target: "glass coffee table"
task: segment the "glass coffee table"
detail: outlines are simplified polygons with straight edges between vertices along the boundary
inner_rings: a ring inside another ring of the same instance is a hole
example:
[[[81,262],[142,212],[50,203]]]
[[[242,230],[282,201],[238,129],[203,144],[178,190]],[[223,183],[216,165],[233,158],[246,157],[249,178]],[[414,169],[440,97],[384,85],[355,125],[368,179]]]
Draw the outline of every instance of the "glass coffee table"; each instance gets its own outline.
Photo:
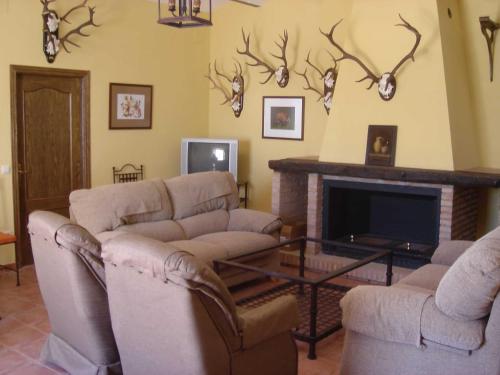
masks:
[[[295,339],[309,343],[308,359],[316,359],[316,343],[337,331],[342,327],[342,312],[339,305],[340,300],[350,288],[335,284],[332,280],[349,272],[375,261],[385,260],[387,265],[386,278],[386,285],[391,285],[392,279],[392,250],[388,250],[354,244],[347,244],[340,242],[322,240],[311,238],[301,237],[296,239],[282,242],[278,245],[241,256],[223,259],[214,260],[214,269],[218,274],[222,268],[233,267],[260,274],[282,281],[276,286],[237,301],[237,305],[246,308],[252,308],[257,307],[283,295],[294,295],[298,301],[299,311],[299,325],[293,332]],[[330,246],[352,247],[354,249],[367,251],[370,255],[329,273],[324,273],[311,276],[305,276],[305,255],[307,242],[313,242]],[[298,275],[284,273],[243,263],[246,258],[259,254],[275,250],[285,246],[299,244],[299,260]]]

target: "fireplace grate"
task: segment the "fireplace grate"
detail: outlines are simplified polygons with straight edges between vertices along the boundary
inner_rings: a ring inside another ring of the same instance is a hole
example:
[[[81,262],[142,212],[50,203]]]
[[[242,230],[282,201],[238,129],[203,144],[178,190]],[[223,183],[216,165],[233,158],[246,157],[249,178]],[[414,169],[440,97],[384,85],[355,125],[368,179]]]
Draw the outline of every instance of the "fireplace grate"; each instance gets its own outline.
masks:
[[[435,249],[434,245],[406,241],[365,233],[361,234],[355,234],[344,236],[334,240],[346,244],[355,244],[375,248],[379,248],[383,250],[393,250],[395,258],[394,265],[405,267],[414,268],[419,267],[428,262],[432,255]],[[367,251],[339,246],[324,244],[322,249],[324,253],[334,255],[352,257],[350,258],[361,259],[369,254]]]

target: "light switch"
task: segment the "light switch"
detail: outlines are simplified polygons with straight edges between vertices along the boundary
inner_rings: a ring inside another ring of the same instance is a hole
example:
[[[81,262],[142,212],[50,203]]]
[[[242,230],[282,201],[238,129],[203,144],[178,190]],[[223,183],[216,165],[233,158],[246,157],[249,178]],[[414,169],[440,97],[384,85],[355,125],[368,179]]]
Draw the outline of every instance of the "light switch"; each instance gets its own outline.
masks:
[[[0,168],[0,174],[5,175],[9,174],[11,172],[11,168],[10,165],[1,165]]]

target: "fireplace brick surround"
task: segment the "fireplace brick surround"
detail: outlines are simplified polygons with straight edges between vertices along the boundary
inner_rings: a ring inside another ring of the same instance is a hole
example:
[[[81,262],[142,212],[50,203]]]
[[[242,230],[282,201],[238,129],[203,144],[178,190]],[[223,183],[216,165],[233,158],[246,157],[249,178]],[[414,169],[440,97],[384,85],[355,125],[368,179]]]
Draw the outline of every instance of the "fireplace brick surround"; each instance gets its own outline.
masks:
[[[272,193],[272,210],[274,214],[281,216],[286,223],[307,222],[307,233],[308,237],[323,238],[323,192],[325,180],[344,181],[349,182],[429,188],[437,189],[441,192],[440,205],[439,242],[452,239],[473,240],[477,238],[479,199],[480,189],[491,187],[496,188],[500,187],[500,173],[492,173],[468,171],[457,172],[361,166],[319,162],[313,159],[284,159],[269,162],[270,169],[274,169]],[[318,244],[308,243],[309,266],[327,271],[335,269],[326,259]],[[285,254],[283,258],[287,263],[296,263],[292,256]]]

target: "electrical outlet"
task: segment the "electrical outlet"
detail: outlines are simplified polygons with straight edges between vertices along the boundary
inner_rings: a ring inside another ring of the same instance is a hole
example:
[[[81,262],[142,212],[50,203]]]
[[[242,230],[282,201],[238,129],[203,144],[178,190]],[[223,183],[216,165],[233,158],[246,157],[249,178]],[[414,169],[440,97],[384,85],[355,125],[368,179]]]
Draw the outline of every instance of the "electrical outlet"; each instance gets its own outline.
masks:
[[[11,169],[10,165],[1,165],[0,168],[0,174],[5,175],[9,174],[11,173]]]

